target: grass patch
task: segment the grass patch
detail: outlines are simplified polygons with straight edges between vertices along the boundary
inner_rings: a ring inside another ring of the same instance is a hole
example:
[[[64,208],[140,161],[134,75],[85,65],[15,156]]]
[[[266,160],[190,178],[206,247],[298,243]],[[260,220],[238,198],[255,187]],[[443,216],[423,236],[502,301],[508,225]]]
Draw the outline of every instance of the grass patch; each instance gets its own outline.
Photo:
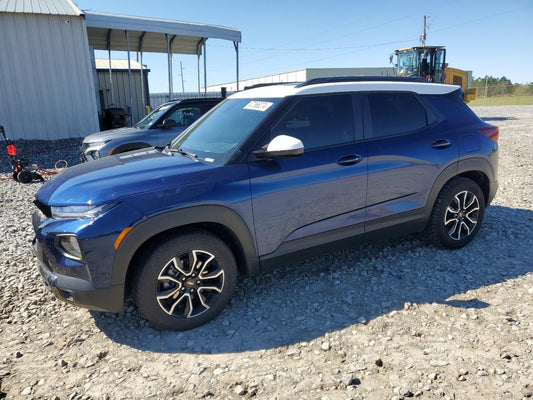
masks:
[[[497,97],[479,98],[479,97],[472,101],[467,104],[470,106],[481,106],[485,105],[487,106],[510,105],[533,105],[533,96],[532,95],[528,96],[515,96]]]

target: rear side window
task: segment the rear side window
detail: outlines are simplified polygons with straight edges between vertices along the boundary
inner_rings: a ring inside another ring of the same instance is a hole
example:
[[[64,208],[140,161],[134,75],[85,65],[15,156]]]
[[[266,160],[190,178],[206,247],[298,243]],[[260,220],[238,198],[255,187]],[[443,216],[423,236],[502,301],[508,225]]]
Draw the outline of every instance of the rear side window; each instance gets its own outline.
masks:
[[[401,93],[377,92],[377,93],[367,93],[370,116],[372,127],[372,133],[371,138],[394,135],[410,132],[427,126],[427,120],[425,110],[412,93]]]
[[[461,124],[469,122],[479,122],[479,117],[464,103],[461,89],[445,95],[424,95],[423,98],[435,109],[437,113],[441,115],[441,118]]]

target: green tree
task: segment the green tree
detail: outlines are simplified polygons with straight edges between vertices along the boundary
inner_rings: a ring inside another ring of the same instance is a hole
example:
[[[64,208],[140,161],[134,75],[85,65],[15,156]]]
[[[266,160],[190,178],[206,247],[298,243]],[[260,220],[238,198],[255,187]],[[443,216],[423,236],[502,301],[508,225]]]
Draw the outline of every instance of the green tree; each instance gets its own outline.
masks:
[[[516,85],[513,85],[512,81],[504,76],[499,78],[497,78],[490,76],[486,76],[482,78],[477,78],[473,79],[473,87],[478,88],[478,94],[484,95],[485,91],[485,88],[487,88],[487,97],[498,96],[509,96],[514,94],[516,90]]]
[[[517,95],[526,96],[526,95],[530,96],[533,95],[533,82],[528,83],[523,85],[518,85],[516,86],[514,94]]]

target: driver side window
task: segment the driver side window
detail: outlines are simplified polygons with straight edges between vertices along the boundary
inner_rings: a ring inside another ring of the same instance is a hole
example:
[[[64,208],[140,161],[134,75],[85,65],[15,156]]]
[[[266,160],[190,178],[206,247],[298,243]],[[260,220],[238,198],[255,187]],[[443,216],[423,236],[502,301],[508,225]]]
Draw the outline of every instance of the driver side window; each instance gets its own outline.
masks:
[[[176,122],[176,126],[187,126],[193,123],[197,119],[201,116],[201,110],[197,107],[188,107],[186,108],[180,108],[172,112],[167,118],[172,119]]]
[[[354,141],[355,137],[352,98],[351,94],[337,94],[333,95],[327,95],[307,96],[300,98],[297,102],[270,131],[270,139],[282,134],[294,137],[301,140],[306,150],[337,145]]]

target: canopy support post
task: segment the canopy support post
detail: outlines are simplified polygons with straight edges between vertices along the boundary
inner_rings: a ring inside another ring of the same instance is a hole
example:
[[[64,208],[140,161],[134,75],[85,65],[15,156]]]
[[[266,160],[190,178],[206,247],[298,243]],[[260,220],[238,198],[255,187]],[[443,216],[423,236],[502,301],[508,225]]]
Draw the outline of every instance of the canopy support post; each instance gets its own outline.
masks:
[[[204,41],[203,37],[197,44],[196,55],[197,53],[197,78],[198,94],[199,98],[201,94],[201,87],[200,68],[200,57],[202,53],[202,46],[204,42]]]
[[[201,90],[200,77],[200,54],[197,54],[197,76],[198,92],[199,97],[200,95]]]
[[[239,46],[238,42],[235,41],[233,42],[236,54],[236,90],[238,93],[239,89]]]
[[[126,41],[127,46],[128,66],[128,79],[129,97],[130,103],[128,106],[128,113],[130,116],[130,127],[131,125],[132,127],[134,119],[136,121],[134,109],[133,104],[132,78],[131,67],[130,44],[129,39],[129,33],[126,29],[125,31]]]
[[[171,48],[173,39],[174,41],[175,35],[171,38],[170,38],[169,34],[165,34],[165,35],[167,42],[167,51],[168,67],[168,71],[169,93],[169,101],[172,100],[173,96],[173,83],[172,64],[172,55]]]
[[[111,104],[108,104],[108,109],[110,105],[115,105],[114,94],[113,82],[112,77],[111,53],[111,34],[112,30],[110,28],[107,32],[107,45],[108,55],[109,71],[109,75],[111,94]]]
[[[141,92],[142,98],[143,112],[143,116],[146,115],[146,99],[144,81],[143,60],[143,40],[146,33],[147,32],[143,32],[140,37],[138,47],[140,55],[140,60],[141,68],[140,72],[141,78],[140,76],[141,82]],[[141,119],[140,116],[139,119]]]
[[[205,38],[203,38],[203,49],[204,55],[203,53],[204,63],[204,93],[206,96],[207,92],[207,72],[206,53],[206,43],[207,39]]]

